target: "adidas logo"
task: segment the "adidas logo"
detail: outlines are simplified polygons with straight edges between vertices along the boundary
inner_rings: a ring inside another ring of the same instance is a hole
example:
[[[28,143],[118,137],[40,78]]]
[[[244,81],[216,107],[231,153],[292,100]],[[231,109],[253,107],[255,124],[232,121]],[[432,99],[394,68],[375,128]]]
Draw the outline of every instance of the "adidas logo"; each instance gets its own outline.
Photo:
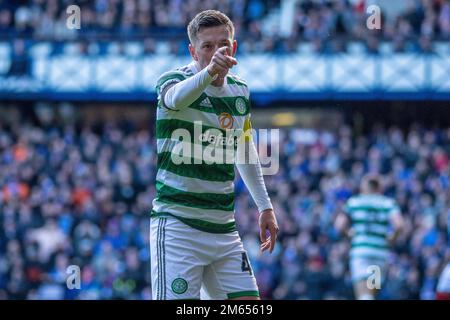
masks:
[[[199,105],[205,107],[211,107],[211,108],[213,107],[211,102],[210,102],[209,98],[205,98]]]

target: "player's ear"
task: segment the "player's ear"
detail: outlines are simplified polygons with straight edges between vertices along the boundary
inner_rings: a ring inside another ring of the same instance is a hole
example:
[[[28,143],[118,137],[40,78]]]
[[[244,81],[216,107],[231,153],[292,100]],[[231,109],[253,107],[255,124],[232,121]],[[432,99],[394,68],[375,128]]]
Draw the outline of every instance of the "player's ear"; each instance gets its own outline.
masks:
[[[194,61],[198,61],[198,58],[196,54],[194,46],[191,44],[189,44],[189,51]]]
[[[237,41],[235,40],[233,40],[232,49],[232,56],[234,57],[236,53],[237,49]]]

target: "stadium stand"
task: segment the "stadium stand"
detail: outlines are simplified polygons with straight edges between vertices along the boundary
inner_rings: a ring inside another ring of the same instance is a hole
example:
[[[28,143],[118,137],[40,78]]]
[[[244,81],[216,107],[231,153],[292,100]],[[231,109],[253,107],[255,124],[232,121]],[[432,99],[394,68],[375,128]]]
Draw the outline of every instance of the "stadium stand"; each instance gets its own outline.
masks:
[[[446,121],[438,127],[423,119],[435,110],[428,101],[435,98],[448,105],[450,89],[450,0],[211,0],[207,1],[193,0],[21,0],[0,2],[0,299],[151,299],[149,237],[149,213],[155,193],[156,144],[154,135],[155,81],[157,72],[147,78],[138,72],[160,70],[166,61],[185,61],[187,54],[186,25],[195,14],[204,9],[218,9],[228,14],[235,23],[240,55],[246,58],[247,73],[264,68],[268,72],[249,80],[251,90],[261,91],[252,102],[254,110],[264,117],[284,106],[279,97],[290,97],[289,106],[313,109],[316,103],[336,106],[334,91],[360,109],[368,99],[374,104],[363,129],[356,122],[345,119],[319,126],[288,125],[281,129],[280,169],[277,175],[264,177],[280,223],[280,242],[271,256],[259,253],[257,211],[241,179],[237,179],[237,223],[260,287],[262,299],[354,299],[348,265],[349,241],[337,234],[332,223],[346,200],[357,191],[360,179],[365,173],[380,173],[386,186],[386,194],[396,199],[406,220],[406,230],[397,241],[389,259],[388,280],[381,290],[380,299],[435,299],[439,275],[450,258],[450,128]],[[383,10],[383,29],[369,31],[365,26],[369,4],[379,4]],[[77,264],[82,270],[82,290],[69,290],[66,285],[66,267]],[[81,30],[66,29],[67,5],[78,4],[82,13]],[[384,122],[398,100],[413,101],[425,110],[416,116],[408,103],[395,117],[401,124]],[[269,57],[290,74],[282,77],[262,63]],[[147,103],[137,111],[131,107],[130,100]],[[367,62],[374,75],[369,77],[360,67]],[[436,118],[448,119],[448,111],[441,108]],[[298,55],[308,58],[285,68]],[[159,65],[145,59],[166,57]],[[392,90],[390,97],[383,91],[389,82]],[[344,73],[333,67],[339,65],[349,68]],[[65,66],[72,74],[57,74]],[[111,102],[115,107],[99,105],[104,100]],[[116,69],[122,70],[120,74],[104,72]],[[344,89],[326,85],[340,83]],[[83,101],[98,101],[86,107]],[[355,87],[358,95],[348,95]],[[396,101],[378,101],[387,97]],[[45,107],[56,102],[57,108]],[[323,114],[329,114],[329,109],[321,109]]]

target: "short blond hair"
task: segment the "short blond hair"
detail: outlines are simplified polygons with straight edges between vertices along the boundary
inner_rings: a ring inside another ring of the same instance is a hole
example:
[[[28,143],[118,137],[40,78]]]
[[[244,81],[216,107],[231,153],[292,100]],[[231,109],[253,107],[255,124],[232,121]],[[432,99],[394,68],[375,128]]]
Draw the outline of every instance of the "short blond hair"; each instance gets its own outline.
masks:
[[[234,30],[235,32],[234,26],[232,22],[227,15],[219,11],[215,10],[206,10],[197,14],[189,23],[187,28],[189,39],[192,45],[197,39],[197,35],[203,27],[204,28],[220,26],[224,25],[228,28],[231,34],[232,38],[234,38]]]

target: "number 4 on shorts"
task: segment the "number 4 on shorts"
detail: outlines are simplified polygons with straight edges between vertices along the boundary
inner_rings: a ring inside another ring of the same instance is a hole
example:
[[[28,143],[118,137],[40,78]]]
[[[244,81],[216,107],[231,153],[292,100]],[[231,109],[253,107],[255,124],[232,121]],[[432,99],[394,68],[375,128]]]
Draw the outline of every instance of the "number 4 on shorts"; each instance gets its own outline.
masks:
[[[252,270],[250,266],[250,265],[246,252],[243,252],[242,255],[242,262],[241,266],[242,272],[248,271],[251,276],[252,274]]]

